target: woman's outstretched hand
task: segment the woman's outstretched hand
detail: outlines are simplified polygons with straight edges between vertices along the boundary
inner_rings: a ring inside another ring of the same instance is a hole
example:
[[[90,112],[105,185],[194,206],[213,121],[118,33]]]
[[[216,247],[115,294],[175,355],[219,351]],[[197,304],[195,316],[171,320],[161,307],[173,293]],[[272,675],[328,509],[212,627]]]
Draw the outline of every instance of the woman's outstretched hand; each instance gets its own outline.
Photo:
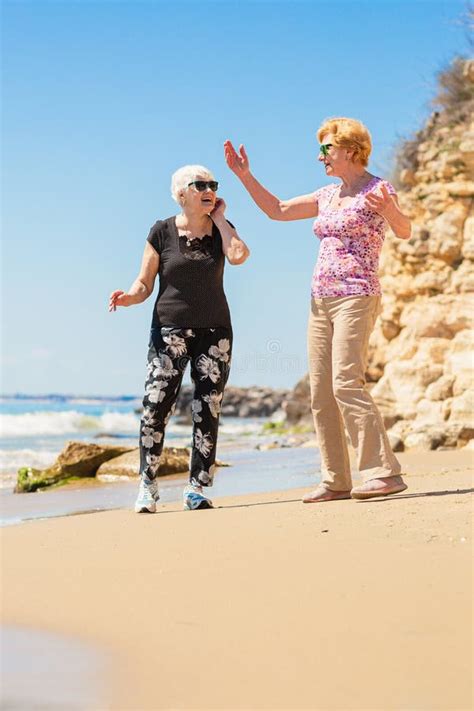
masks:
[[[227,139],[224,144],[224,151],[226,163],[231,170],[240,178],[247,174],[249,171],[249,160],[243,145],[239,145],[239,153],[237,153],[231,141]]]
[[[111,312],[116,311],[118,305],[123,307],[131,305],[133,301],[132,297],[120,290],[115,290],[117,291],[112,292],[109,298],[109,304],[108,311]]]

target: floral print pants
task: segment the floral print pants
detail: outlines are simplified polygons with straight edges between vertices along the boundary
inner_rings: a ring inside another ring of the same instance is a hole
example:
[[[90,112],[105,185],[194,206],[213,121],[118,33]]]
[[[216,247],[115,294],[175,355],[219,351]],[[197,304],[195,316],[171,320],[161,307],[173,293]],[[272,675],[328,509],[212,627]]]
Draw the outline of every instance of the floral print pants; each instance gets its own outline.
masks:
[[[142,477],[152,481],[157,475],[164,441],[165,428],[174,411],[182,380],[187,364],[191,363],[191,377],[194,387],[192,406],[193,430],[193,444],[190,465],[190,482],[195,485],[212,486],[214,472],[219,419],[224,389],[230,370],[232,339],[232,331],[226,327],[189,329],[169,327],[151,328],[143,410],[140,426],[140,472]]]

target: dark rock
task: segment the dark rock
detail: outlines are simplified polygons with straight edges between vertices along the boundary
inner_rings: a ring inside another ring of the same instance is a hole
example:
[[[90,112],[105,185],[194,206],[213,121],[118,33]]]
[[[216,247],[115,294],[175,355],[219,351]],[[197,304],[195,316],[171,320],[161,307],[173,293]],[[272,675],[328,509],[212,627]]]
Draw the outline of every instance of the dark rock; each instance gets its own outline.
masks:
[[[293,390],[288,395],[282,404],[282,408],[285,413],[288,424],[296,424],[303,420],[308,420],[312,418],[311,407],[311,402],[309,377],[307,374],[298,382]]]
[[[253,386],[248,388],[240,388],[231,386],[226,388],[222,403],[222,417],[269,417],[281,408],[282,403],[289,393],[287,390]],[[192,424],[191,411],[191,405],[194,390],[193,386],[183,386],[180,391],[174,416],[180,424]],[[135,409],[136,414],[141,415],[142,409]]]

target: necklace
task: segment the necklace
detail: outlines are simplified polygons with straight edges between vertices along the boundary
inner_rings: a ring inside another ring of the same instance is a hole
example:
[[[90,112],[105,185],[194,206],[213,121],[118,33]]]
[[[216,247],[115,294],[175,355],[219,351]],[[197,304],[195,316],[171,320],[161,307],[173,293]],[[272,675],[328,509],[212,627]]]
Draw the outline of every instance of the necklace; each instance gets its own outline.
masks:
[[[343,200],[348,197],[352,198],[350,205],[359,199],[361,192],[373,181],[373,177],[367,181],[368,174],[363,176],[362,180],[357,183],[352,189],[353,194],[351,194],[341,197],[341,192],[343,188],[343,184],[336,187],[331,196],[329,203],[330,207],[337,209],[342,209],[343,205]]]
[[[189,248],[190,247],[199,242],[200,243],[201,242],[203,238],[195,237],[196,238],[190,237],[186,237],[186,244]]]
[[[194,246],[196,249],[196,245],[201,243],[204,238],[210,236],[207,233],[199,237],[193,237],[191,230],[183,228],[179,228],[177,225],[178,229],[178,234],[181,229],[182,234],[184,232],[183,236],[186,240],[186,246],[189,247]]]

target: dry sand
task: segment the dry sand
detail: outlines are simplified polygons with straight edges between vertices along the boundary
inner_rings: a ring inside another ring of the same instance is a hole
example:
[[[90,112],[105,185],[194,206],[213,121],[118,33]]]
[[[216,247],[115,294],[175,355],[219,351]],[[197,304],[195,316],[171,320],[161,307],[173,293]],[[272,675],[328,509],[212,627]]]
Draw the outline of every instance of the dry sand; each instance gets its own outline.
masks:
[[[220,500],[215,511],[183,512],[175,505],[162,505],[157,515],[137,515],[130,511],[113,511],[25,523],[3,530],[2,618],[7,623],[68,634],[109,650],[113,668],[110,683],[110,709],[270,709],[467,711],[472,708],[472,484],[469,472],[472,451],[400,454],[410,490],[393,498],[363,502],[347,501],[308,505],[300,504],[301,490]]]

